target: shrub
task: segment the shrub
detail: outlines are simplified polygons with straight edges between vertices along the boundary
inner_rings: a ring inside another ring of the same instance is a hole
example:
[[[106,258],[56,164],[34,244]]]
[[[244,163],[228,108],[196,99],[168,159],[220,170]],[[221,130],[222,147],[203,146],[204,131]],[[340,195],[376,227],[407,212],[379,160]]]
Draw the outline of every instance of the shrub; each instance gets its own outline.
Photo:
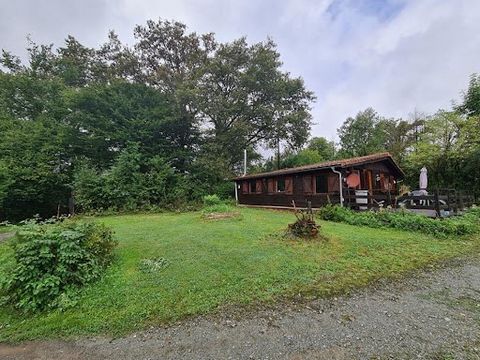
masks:
[[[222,200],[215,194],[211,195],[205,195],[203,198],[203,202],[206,207],[220,205],[222,204]]]
[[[79,166],[75,172],[74,187],[75,198],[78,210],[91,212],[111,210],[116,211],[129,211],[146,210],[156,208],[182,207],[188,198],[183,177],[164,159],[158,156],[147,158],[141,155],[138,145],[132,144],[120,153],[110,168],[103,171],[99,171],[84,163]]]
[[[467,213],[463,216],[441,219],[434,219],[407,211],[389,211],[387,210],[375,212],[371,211],[359,212],[337,206],[328,205],[318,210],[318,215],[321,219],[329,221],[340,222],[360,226],[367,226],[377,228],[385,227],[411,231],[416,231],[421,232],[439,237],[472,234],[479,230],[479,226],[480,212],[473,210]]]
[[[233,211],[234,209],[233,207],[229,205],[224,203],[220,203],[220,204],[208,206],[204,208],[202,212],[205,214],[214,213],[224,213]]]
[[[14,264],[6,279],[2,279],[1,286],[4,302],[12,304],[17,308],[27,311],[33,311],[61,307],[67,303],[74,304],[69,299],[79,288],[96,279],[101,275],[104,269],[111,261],[116,243],[113,239],[111,230],[103,225],[92,223],[67,221],[63,223],[51,224],[40,224],[28,223],[20,229],[11,243],[14,253]]]

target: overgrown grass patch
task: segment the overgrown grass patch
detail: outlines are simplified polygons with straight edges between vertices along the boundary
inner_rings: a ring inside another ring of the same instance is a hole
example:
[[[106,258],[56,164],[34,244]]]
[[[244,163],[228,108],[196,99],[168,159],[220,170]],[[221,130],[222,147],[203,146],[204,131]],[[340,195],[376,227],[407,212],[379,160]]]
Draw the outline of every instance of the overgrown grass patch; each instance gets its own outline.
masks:
[[[322,231],[329,240],[324,242],[302,242],[285,240],[282,235],[287,225],[295,219],[293,213],[256,209],[238,208],[242,219],[225,219],[221,221],[205,221],[199,213],[112,216],[101,218],[101,222],[113,228],[119,245],[116,251],[117,259],[102,278],[81,292],[77,306],[62,312],[57,310],[26,317],[9,307],[0,308],[0,341],[17,341],[31,339],[99,334],[120,335],[152,325],[162,325],[191,316],[208,313],[229,305],[251,305],[259,302],[267,303],[300,295],[307,297],[326,296],[361,286],[382,277],[392,277],[443,259],[477,251],[480,243],[477,237],[460,237],[440,239],[428,235],[391,229],[376,229],[322,221]],[[157,272],[144,272],[139,269],[140,260],[166,258],[169,264]],[[11,250],[4,244],[0,244],[0,277],[10,260]]]
[[[0,224],[0,234],[4,233],[8,233],[14,231],[14,226],[5,224]]]

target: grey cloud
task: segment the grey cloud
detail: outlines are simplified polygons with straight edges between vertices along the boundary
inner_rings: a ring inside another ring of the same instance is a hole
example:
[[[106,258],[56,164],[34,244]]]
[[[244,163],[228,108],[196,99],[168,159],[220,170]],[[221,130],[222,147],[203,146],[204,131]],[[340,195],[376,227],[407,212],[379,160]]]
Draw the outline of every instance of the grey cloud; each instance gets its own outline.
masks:
[[[335,136],[335,130],[345,118],[371,105],[385,116],[406,116],[416,108],[422,111],[432,112],[439,108],[447,108],[467,84],[469,74],[480,71],[478,56],[480,50],[480,2],[475,0],[390,0],[383,3],[388,9],[378,9],[378,1],[364,0],[361,5],[355,0],[287,0],[283,1],[183,0],[172,1],[138,0],[87,0],[83,1],[59,0],[18,1],[0,0],[0,46],[21,55],[25,45],[25,37],[29,32],[35,41],[59,45],[67,34],[72,34],[87,45],[94,46],[104,41],[108,30],[115,29],[124,41],[131,43],[133,26],[158,17],[183,21],[193,30],[199,32],[215,32],[221,41],[229,41],[244,35],[251,41],[262,41],[269,35],[278,43],[285,69],[294,75],[302,76],[310,89],[314,90],[318,98],[313,110],[315,120],[314,135]]]

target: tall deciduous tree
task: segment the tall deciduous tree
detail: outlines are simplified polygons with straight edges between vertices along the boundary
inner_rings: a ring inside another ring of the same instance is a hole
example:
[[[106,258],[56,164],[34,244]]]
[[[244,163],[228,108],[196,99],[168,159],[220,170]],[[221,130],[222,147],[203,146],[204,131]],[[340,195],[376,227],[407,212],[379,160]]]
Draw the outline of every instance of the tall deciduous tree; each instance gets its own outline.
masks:
[[[384,150],[384,134],[380,126],[379,127],[380,118],[374,109],[368,107],[367,109],[358,113],[354,118],[350,117],[346,120],[338,130],[338,133],[340,140],[341,151],[343,156],[363,156],[375,152]]]
[[[330,141],[323,137],[314,137],[308,142],[307,149],[317,152],[320,156],[321,159],[325,161],[332,160],[335,158],[335,143],[332,141]]]
[[[211,139],[220,145],[222,154],[231,166],[238,164],[242,156],[242,149],[261,143],[272,146],[278,141],[283,141],[293,148],[300,148],[306,141],[310,128],[309,106],[314,94],[306,90],[301,79],[292,77],[280,70],[281,64],[275,44],[270,41],[249,46],[244,38],[231,43],[219,45],[214,54],[209,60],[199,87],[199,107],[203,120],[211,129]]]
[[[469,86],[467,90],[463,94],[463,100],[461,104],[456,107],[457,110],[462,113],[469,116],[480,116],[480,75],[476,74],[472,74],[470,78]]]

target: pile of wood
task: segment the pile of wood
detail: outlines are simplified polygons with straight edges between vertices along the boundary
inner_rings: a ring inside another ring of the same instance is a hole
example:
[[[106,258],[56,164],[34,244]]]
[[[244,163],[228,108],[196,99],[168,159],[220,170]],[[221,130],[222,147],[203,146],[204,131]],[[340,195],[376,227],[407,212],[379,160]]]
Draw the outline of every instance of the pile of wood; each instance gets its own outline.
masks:
[[[288,225],[288,232],[292,235],[296,237],[307,238],[314,238],[318,236],[320,225],[316,224],[310,202],[308,202],[308,206],[306,210],[297,209],[293,200],[292,202],[297,220],[295,223]]]

